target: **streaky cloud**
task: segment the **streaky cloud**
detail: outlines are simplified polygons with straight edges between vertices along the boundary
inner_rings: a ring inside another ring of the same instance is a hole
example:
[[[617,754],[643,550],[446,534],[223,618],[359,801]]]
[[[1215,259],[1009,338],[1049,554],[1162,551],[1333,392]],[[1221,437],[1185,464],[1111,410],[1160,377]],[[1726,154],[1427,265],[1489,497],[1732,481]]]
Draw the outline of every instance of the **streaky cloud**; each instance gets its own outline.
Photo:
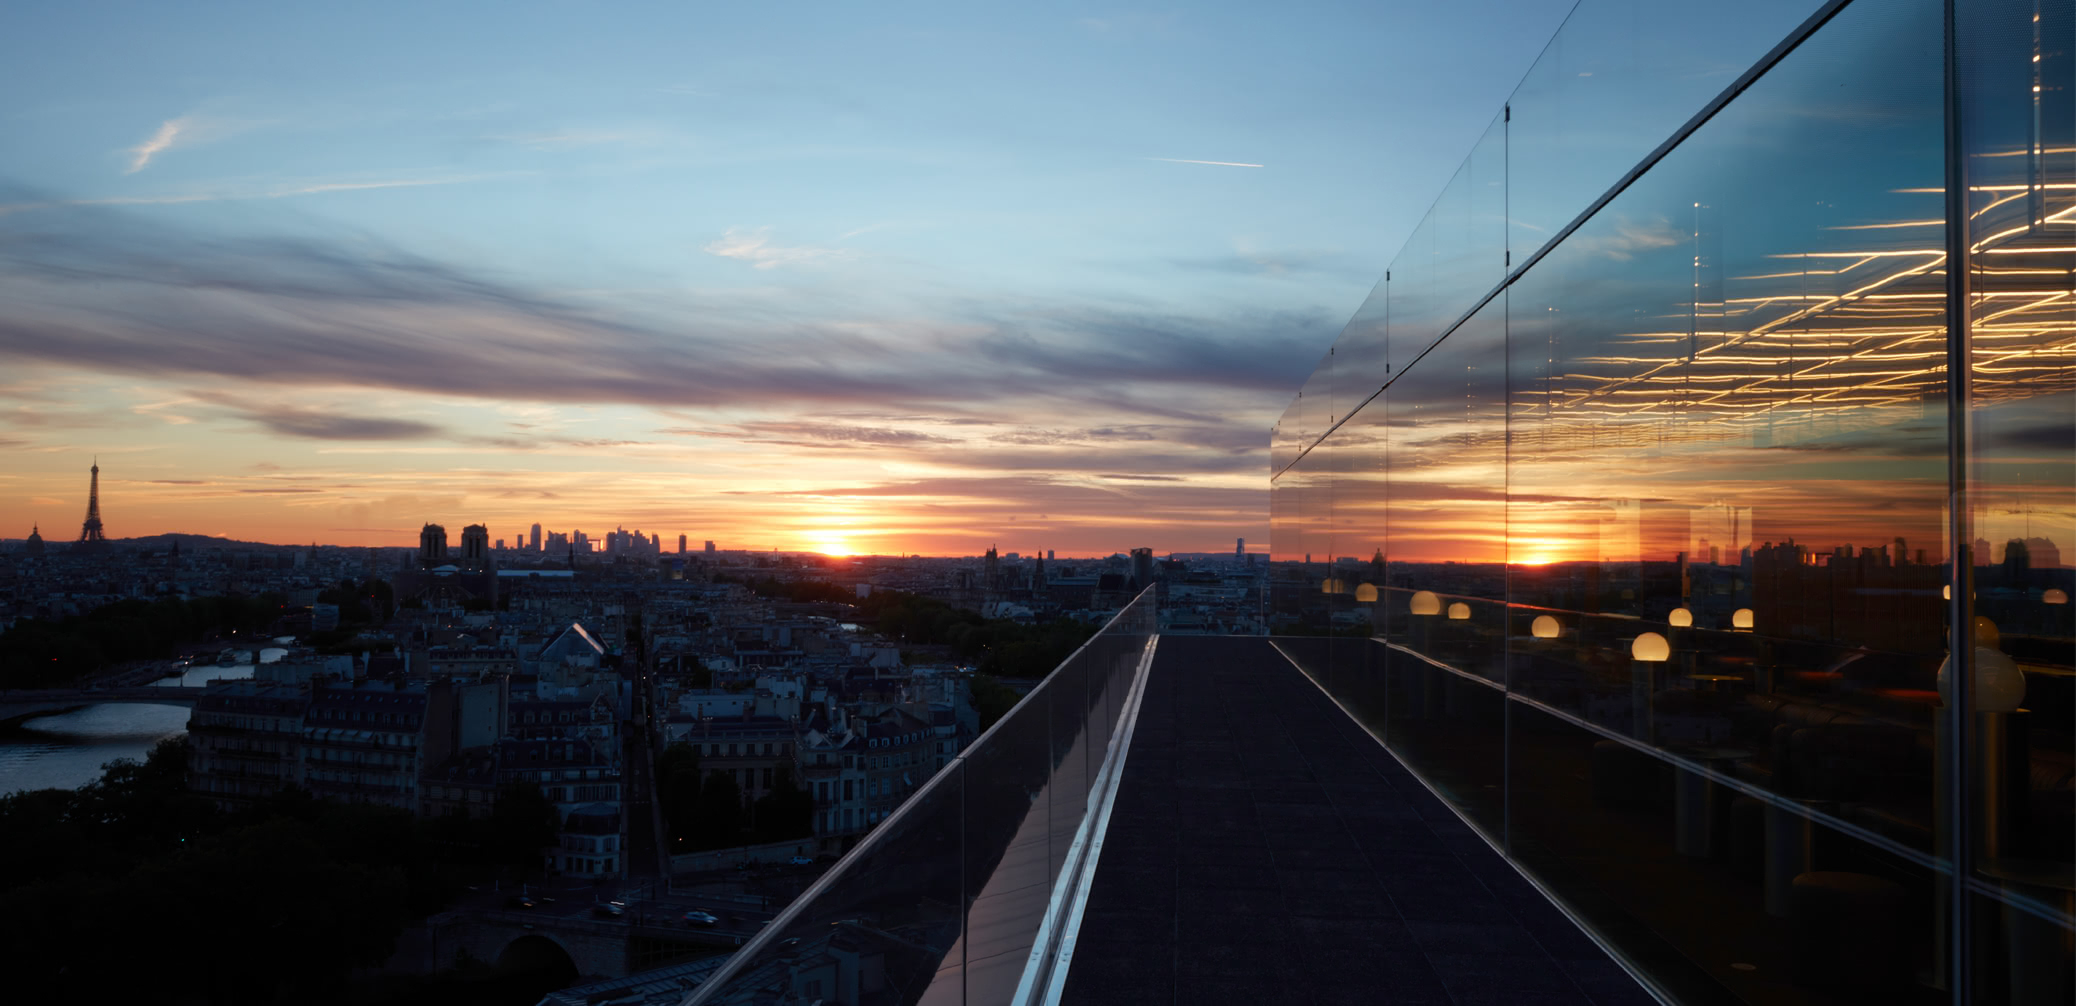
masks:
[[[0,227],[0,359],[105,372],[288,385],[373,388],[480,399],[631,405],[699,411],[721,408],[944,418],[944,423],[996,424],[1007,401],[1044,402],[1044,414],[1086,417],[1108,431],[1136,416],[1216,429],[1231,422],[1235,395],[1207,396],[1209,389],[1241,392],[1238,401],[1260,400],[1263,424],[1338,321],[1321,310],[1190,315],[1050,303],[950,300],[898,321],[821,320],[758,298],[693,300],[652,317],[545,293],[492,273],[406,252],[361,234],[339,239],[194,233],[116,206],[74,206]],[[60,203],[64,201],[0,187],[0,202]],[[1139,434],[1085,433],[1094,439],[1143,439]]]
[[[172,148],[178,142],[180,135],[192,124],[189,117],[180,117],[164,121],[153,135],[137,146],[127,150],[133,157],[124,174],[134,174],[144,169],[156,155]]]
[[[1160,162],[1215,166],[1222,166],[1246,168],[1265,168],[1264,164],[1254,163],[1156,157],[1150,157],[1145,159]]]

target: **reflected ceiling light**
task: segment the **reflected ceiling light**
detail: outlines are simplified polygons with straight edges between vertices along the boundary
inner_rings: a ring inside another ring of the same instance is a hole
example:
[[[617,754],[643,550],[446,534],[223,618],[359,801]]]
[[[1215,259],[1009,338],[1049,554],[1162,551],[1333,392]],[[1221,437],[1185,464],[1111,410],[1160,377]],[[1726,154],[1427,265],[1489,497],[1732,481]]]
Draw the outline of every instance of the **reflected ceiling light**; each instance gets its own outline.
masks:
[[[1979,647],[2001,648],[2001,632],[1993,621],[1987,617],[1978,615],[1974,617],[1972,624],[1973,643]]]
[[[1448,606],[1447,617],[1451,620],[1466,620],[1470,618],[1470,607],[1464,602],[1454,602]]]
[[[1754,614],[1751,608],[1739,608],[1732,614],[1732,626],[1736,629],[1751,630],[1754,626]]]
[[[2026,685],[2024,674],[2013,659],[1994,647],[1978,645],[1974,649],[1972,675],[1974,680],[1973,701],[1977,713],[2007,713],[2016,711],[2024,700]],[[1942,701],[1950,704],[1952,700],[1949,677],[1951,658],[1950,654],[1937,671],[1937,685]]]
[[[2043,595],[2042,599],[2043,603],[2053,605],[2065,605],[2069,603],[2069,598],[2066,592],[2058,588],[2049,588]]]
[[[1355,591],[1355,599],[1359,602],[1374,602],[1378,600],[1378,589],[1374,584],[1364,583],[1358,586]]]
[[[1334,594],[1340,592],[1340,584],[1339,580],[1332,578],[1327,578],[1322,582],[1321,589],[1323,594]]]
[[[1693,613],[1685,607],[1677,607],[1668,614],[1668,623],[1673,627],[1691,627],[1693,623]]]
[[[1540,639],[1549,639],[1556,638],[1560,631],[1560,623],[1551,615],[1540,615],[1534,619],[1531,628],[1532,637]]]
[[[1669,659],[1671,649],[1665,637],[1655,632],[1645,632],[1632,641],[1632,658],[1641,661],[1663,661]]]
[[[1440,613],[1441,607],[1439,599],[1434,592],[1422,590],[1411,595],[1410,602],[1410,612],[1415,615],[1434,615]]]

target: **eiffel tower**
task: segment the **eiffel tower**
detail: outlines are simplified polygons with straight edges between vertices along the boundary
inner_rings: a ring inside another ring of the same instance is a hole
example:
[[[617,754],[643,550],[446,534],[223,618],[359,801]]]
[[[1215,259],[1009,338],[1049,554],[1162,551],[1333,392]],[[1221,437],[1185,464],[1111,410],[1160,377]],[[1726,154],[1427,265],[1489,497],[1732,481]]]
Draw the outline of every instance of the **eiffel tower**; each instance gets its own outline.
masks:
[[[98,462],[97,457],[91,470],[90,492],[89,503],[81,534],[76,547],[93,549],[105,547],[107,543],[103,533],[103,526],[98,503]]]

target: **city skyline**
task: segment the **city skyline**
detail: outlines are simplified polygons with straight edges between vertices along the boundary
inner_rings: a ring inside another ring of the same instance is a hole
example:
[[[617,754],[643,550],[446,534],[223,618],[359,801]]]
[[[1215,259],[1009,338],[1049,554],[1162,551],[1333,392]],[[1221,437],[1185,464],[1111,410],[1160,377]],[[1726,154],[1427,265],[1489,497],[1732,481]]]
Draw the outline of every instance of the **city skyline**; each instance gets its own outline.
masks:
[[[1182,13],[830,8],[775,28],[756,13],[631,7],[609,16],[521,6],[494,20],[416,9],[273,12],[200,19],[144,9],[115,23],[56,8],[29,12],[0,66],[11,161],[0,177],[0,368],[0,537],[78,522],[76,471],[102,457],[110,525],[125,536],[176,531],[278,541],[406,543],[423,521],[463,514],[494,527],[620,523],[767,548],[966,554],[1002,538],[1085,552],[1158,540],[1163,549],[1218,551],[1234,536],[1267,541],[1264,438],[1284,394],[1346,319],[1473,135],[1570,6],[1539,0],[1383,11],[1203,9]],[[1346,29],[1351,18],[1389,20],[1383,45]]]

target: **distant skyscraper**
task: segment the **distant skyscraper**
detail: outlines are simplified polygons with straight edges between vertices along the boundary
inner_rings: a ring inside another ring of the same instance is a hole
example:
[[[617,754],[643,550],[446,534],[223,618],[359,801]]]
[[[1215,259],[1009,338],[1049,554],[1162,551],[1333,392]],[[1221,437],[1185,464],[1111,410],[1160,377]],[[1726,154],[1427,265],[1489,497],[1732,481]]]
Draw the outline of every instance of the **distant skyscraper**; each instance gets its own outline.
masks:
[[[1054,560],[1055,558],[1054,550],[1048,548],[1045,553],[1046,560]]]
[[[495,540],[495,550],[499,551],[503,551],[505,547],[505,539],[500,538]]]
[[[96,458],[91,469],[89,503],[78,544],[83,546],[96,547],[104,545],[106,541],[98,502],[98,463]]]
[[[534,523],[531,527],[529,548],[533,551],[540,552],[542,545],[542,526],[538,523]]]
[[[688,536],[681,533],[678,537],[678,542],[677,553],[682,554],[687,551],[688,540]]]
[[[1154,568],[1153,550],[1149,548],[1135,548],[1130,551],[1135,589],[1142,590],[1153,582]]]
[[[1243,536],[1236,539],[1236,556],[1243,556],[1245,553],[1245,540]]]
[[[709,555],[715,554],[716,550],[715,543],[711,540],[704,540],[704,552]]]

